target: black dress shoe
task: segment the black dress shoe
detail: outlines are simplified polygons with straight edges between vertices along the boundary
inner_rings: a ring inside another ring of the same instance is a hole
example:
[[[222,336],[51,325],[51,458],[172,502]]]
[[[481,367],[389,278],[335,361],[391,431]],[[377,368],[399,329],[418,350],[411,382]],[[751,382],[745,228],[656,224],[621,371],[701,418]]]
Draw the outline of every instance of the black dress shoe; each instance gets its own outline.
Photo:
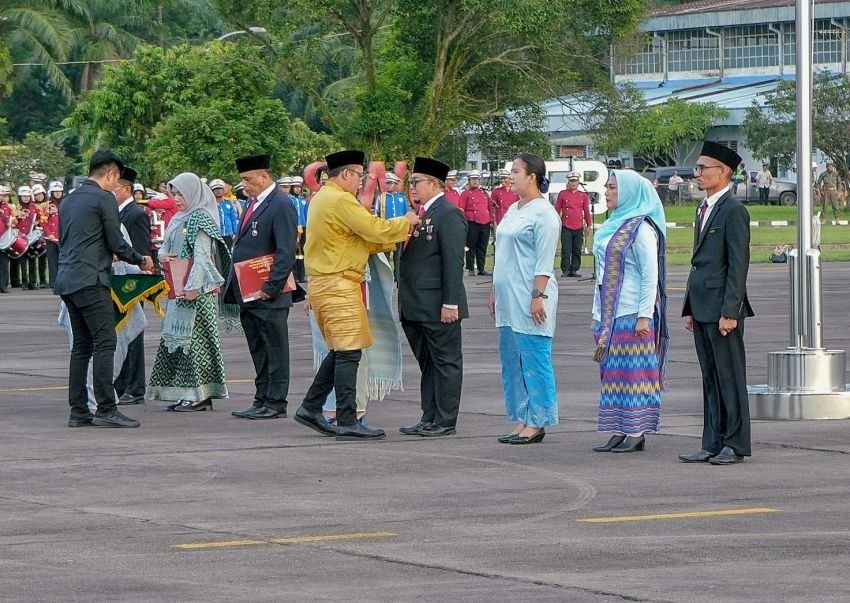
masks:
[[[473,270],[468,270],[468,275],[471,276],[475,276],[475,271]]]
[[[213,405],[211,399],[208,399],[200,401],[191,401],[183,400],[176,406],[172,410],[176,412],[198,412],[202,411],[213,410]]]
[[[690,463],[699,463],[708,462],[715,454],[709,451],[705,450],[701,450],[697,452],[682,454],[678,457],[681,462]]]
[[[381,429],[365,427],[359,423],[345,426],[338,425],[335,433],[337,441],[381,440],[386,438],[386,433]]]
[[[615,447],[620,445],[627,437],[623,435],[613,435],[606,444],[602,445],[594,446],[592,451],[601,452],[609,452]]]
[[[492,272],[486,270],[482,270],[477,273],[479,277],[480,276],[492,276]]]
[[[399,432],[405,435],[419,435],[422,430],[431,426],[433,423],[421,421],[416,424],[411,426],[404,426],[399,428]]]
[[[537,443],[542,442],[546,434],[544,428],[539,431],[531,436],[522,436],[518,435],[513,439],[510,442],[511,445],[522,445],[533,444]]]
[[[333,427],[328,424],[324,416],[321,412],[314,413],[307,410],[302,405],[296,412],[294,418],[295,421],[312,429],[326,436],[332,436],[336,435],[338,427]]]
[[[744,461],[745,457],[736,453],[730,446],[724,446],[719,454],[710,458],[709,463],[713,465],[727,465],[739,463]]]
[[[452,435],[456,433],[456,428],[453,426],[440,426],[433,424],[428,427],[422,429],[419,433],[420,436],[425,437],[438,437]]]
[[[143,404],[145,400],[144,395],[134,395],[126,393],[119,397],[117,404],[120,405],[130,405]]]
[[[251,414],[262,408],[263,404],[257,401],[249,408],[243,410],[233,411],[231,413],[232,416],[240,418],[247,418],[247,415]]]
[[[125,416],[115,409],[114,411],[103,414],[95,414],[91,425],[102,427],[121,428],[136,428],[140,426],[140,422]]]
[[[498,437],[497,439],[499,443],[507,444],[511,444],[512,440],[518,437],[518,434],[514,433],[509,433],[511,434],[506,434]]]
[[[76,417],[72,415],[68,421],[68,427],[81,427],[92,426],[94,415],[90,413],[88,416]]]
[[[248,414],[243,417],[252,420],[259,420],[283,418],[286,417],[286,412],[282,413],[274,409],[267,406],[258,408],[253,412]]]
[[[616,453],[628,453],[638,451],[643,451],[645,446],[645,437],[642,435],[638,437],[627,436],[621,444],[611,449],[611,452]]]

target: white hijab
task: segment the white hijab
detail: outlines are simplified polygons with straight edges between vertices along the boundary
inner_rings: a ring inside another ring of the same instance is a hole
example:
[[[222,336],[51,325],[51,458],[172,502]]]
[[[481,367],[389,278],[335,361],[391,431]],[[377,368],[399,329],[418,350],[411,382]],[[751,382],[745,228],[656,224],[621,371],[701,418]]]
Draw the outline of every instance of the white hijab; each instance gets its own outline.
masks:
[[[194,173],[186,172],[177,176],[168,183],[169,188],[180,192],[186,201],[187,205],[186,209],[179,211],[172,217],[165,234],[165,239],[169,239],[169,233],[178,228],[182,228],[185,221],[194,211],[201,209],[208,213],[219,230],[221,229],[218,207],[211,189]]]

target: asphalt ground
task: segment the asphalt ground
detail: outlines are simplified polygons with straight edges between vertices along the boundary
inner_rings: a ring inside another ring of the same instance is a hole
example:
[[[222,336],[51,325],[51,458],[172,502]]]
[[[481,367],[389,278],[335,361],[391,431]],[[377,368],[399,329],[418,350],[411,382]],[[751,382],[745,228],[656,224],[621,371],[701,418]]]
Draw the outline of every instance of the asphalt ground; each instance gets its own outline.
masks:
[[[370,407],[368,423],[388,429],[386,442],[335,443],[287,419],[255,422],[232,418],[229,411],[250,405],[253,373],[245,342],[239,335],[223,335],[226,366],[232,393],[210,413],[173,414],[154,401],[125,411],[143,422],[135,431],[65,427],[68,346],[56,319],[58,300],[45,290],[0,296],[0,600],[5,601],[661,601],[846,601],[850,596],[850,421],[754,422],[754,457],[730,468],[678,463],[677,454],[698,449],[702,423],[701,384],[692,341],[678,321],[686,268],[673,267],[669,275],[673,329],[669,390],[664,398],[663,433],[648,437],[646,452],[622,455],[593,453],[590,447],[608,438],[594,432],[599,381],[588,326],[593,282],[562,279],[555,350],[561,421],[539,446],[499,445],[495,436],[505,432],[496,333],[486,313],[487,281],[466,277],[472,316],[464,324],[465,384],[457,436],[434,440],[401,436],[396,428],[418,420],[418,373],[405,343],[405,389]],[[750,384],[765,383],[767,352],[786,347],[788,277],[784,265],[754,265],[748,285],[757,316],[746,323]],[[830,348],[850,347],[850,315],[847,311],[850,263],[824,265],[825,339]],[[292,361],[291,415],[310,383],[312,358],[308,323],[299,308],[290,318]],[[153,362],[159,322],[149,309],[148,371]]]

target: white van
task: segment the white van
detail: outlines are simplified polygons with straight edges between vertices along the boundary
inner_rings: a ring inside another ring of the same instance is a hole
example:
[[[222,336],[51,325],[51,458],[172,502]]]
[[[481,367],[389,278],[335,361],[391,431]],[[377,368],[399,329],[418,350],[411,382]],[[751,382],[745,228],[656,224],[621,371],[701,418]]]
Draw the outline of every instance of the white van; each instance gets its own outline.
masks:
[[[550,202],[554,205],[560,192],[567,188],[567,173],[574,170],[580,174],[582,183],[579,188],[589,193],[592,213],[597,214],[603,214],[607,210],[604,198],[605,188],[609,175],[608,167],[602,162],[594,160],[573,160],[571,161],[546,161],[545,163],[550,185],[548,193]],[[511,170],[511,163],[505,163],[505,169]]]

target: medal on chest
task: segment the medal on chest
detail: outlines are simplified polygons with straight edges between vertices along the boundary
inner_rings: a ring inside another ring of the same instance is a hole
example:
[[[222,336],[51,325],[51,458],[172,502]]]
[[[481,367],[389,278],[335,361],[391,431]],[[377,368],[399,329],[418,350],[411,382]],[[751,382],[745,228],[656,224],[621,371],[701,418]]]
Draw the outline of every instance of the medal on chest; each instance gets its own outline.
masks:
[[[257,227],[258,227],[258,223],[257,221],[253,221],[251,225],[252,230],[251,231],[251,235],[254,237],[258,236],[258,232]]]

